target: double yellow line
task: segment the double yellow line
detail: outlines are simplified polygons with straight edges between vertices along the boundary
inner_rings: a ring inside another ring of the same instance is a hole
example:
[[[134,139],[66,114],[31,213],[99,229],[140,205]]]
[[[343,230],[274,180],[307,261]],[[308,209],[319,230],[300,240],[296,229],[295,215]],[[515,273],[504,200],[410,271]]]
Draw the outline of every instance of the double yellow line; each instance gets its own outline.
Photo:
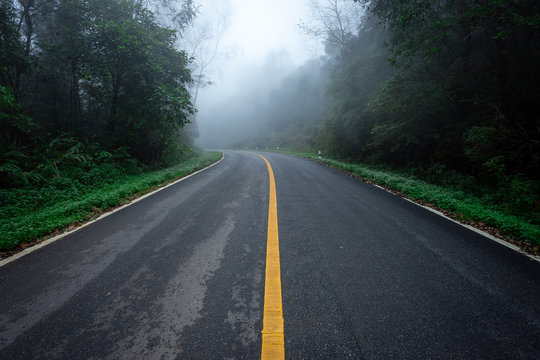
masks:
[[[265,360],[276,359],[284,359],[284,325],[282,303],[280,268],[279,243],[277,213],[276,190],[274,175],[272,168],[268,160],[261,155],[256,154],[265,161],[268,168],[270,185],[268,222],[265,288],[263,322],[261,359]]]

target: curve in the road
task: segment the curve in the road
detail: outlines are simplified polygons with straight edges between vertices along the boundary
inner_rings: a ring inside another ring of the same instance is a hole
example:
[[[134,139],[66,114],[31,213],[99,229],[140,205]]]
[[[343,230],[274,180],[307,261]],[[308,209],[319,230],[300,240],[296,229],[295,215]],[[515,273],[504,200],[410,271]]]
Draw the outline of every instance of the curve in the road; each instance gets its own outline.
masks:
[[[0,360],[29,359],[255,359],[261,357],[270,194],[267,165],[253,153],[228,151],[221,164],[144,199],[27,256],[0,268]],[[405,200],[335,170],[307,160],[277,153],[261,153],[271,164],[275,184],[276,206],[279,222],[279,254],[285,356],[289,359],[537,359],[540,352],[540,264]]]

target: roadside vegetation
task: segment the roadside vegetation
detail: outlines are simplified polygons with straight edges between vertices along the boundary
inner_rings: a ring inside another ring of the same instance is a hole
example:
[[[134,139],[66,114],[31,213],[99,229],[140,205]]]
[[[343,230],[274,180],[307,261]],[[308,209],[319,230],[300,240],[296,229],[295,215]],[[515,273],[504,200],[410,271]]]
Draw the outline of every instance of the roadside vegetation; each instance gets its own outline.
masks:
[[[461,222],[467,223],[493,234],[517,245],[529,253],[540,254],[540,219],[539,214],[530,212],[532,198],[523,198],[523,190],[512,184],[504,188],[487,188],[472,177],[440,169],[430,172],[420,171],[420,169],[403,169],[397,170],[386,167],[346,162],[328,158],[319,159],[316,154],[303,152],[287,151],[289,153],[315,160],[358,177],[365,181],[379,185],[422,204],[428,205]],[[535,194],[531,192],[530,197]]]
[[[217,152],[192,153],[175,165],[157,170],[139,163],[122,152],[100,157],[81,165],[77,160],[66,161],[50,171],[53,176],[45,178],[39,183],[29,183],[16,188],[0,189],[0,251],[8,251],[23,247],[29,242],[82,223],[98,216],[109,209],[120,206],[141,195],[151,191],[167,183],[190,174],[215,162],[221,158],[222,154]],[[53,175],[58,171],[59,176]]]
[[[180,40],[197,16],[197,7],[192,0],[149,2],[130,0],[51,1],[47,0],[18,1],[0,0],[0,251],[13,250],[21,245],[91,218],[157,186],[192,172],[217,160],[221,155],[217,153],[200,153],[194,150],[192,132],[186,131],[186,125],[194,122],[196,110],[192,94],[195,84],[192,74],[194,58],[183,49]]]
[[[256,115],[259,125],[256,130],[243,124],[226,146],[233,148],[286,149],[315,152],[321,150],[325,157],[346,161],[334,165],[402,192],[411,198],[432,203],[457,217],[486,224],[535,246],[539,244],[540,208],[540,69],[537,65],[540,61],[540,2],[531,0],[517,1],[464,1],[312,0],[312,18],[306,18],[298,27],[307,35],[324,44],[324,56],[306,62],[269,90],[266,101],[245,100],[254,107],[248,112],[250,121]],[[218,110],[227,118],[227,126],[242,118],[245,108],[230,101],[228,108]],[[255,88],[245,93],[257,94]]]

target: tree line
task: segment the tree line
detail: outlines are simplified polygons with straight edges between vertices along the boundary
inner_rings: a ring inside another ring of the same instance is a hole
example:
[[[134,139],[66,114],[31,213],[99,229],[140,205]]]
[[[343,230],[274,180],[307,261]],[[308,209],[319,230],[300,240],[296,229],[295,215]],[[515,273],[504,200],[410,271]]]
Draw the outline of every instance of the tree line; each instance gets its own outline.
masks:
[[[445,164],[462,171],[478,175],[486,172],[501,176],[521,174],[538,179],[540,164],[540,105],[537,100],[540,93],[540,70],[537,65],[540,60],[538,45],[540,38],[540,4],[535,1],[464,0],[456,1],[396,1],[380,0],[366,3],[367,11],[389,33],[385,40],[388,61],[394,68],[394,73],[380,84],[366,102],[360,100],[362,111],[357,117],[358,122],[369,128],[369,139],[353,146],[352,151],[360,156],[379,156],[382,160],[399,164],[410,162],[423,164],[431,162]],[[364,27],[353,38],[347,52],[342,52],[338,73],[343,75],[333,78],[334,87],[348,87],[351,76],[360,73],[352,69],[367,58],[363,41],[370,36],[368,28]],[[351,109],[341,107],[334,118],[335,123],[340,125]],[[356,97],[351,95],[342,97],[348,104]],[[363,91],[351,91],[357,98]],[[351,151],[337,147],[336,152]]]
[[[0,0],[0,179],[3,185],[10,186],[39,179],[42,167],[54,168],[59,161],[69,159],[78,163],[112,157],[118,152],[147,164],[163,161],[168,155],[181,153],[185,144],[181,138],[181,130],[195,111],[188,89],[192,82],[188,55],[175,47],[180,31],[186,28],[196,15],[196,9],[191,0],[176,3],[181,5],[162,13],[173,14],[168,18],[148,9],[150,2],[132,0]],[[47,159],[45,154],[54,154],[53,158]]]
[[[312,1],[315,18],[299,25],[302,31],[325,41],[325,56],[321,58],[321,70],[313,78],[321,81],[303,83],[294,90],[290,88],[291,80],[301,78],[305,68],[300,68],[275,93],[298,94],[283,103],[271,102],[270,108],[288,112],[287,121],[266,121],[277,139],[273,145],[318,150],[343,159],[410,169],[440,177],[456,173],[461,178],[471,177],[483,184],[501,189],[501,196],[514,196],[525,209],[540,209],[540,66],[540,3],[532,0],[513,1],[485,0],[434,1],[416,0],[395,1],[385,0],[357,1],[337,0]],[[303,105],[310,93],[319,94],[324,92],[325,110],[299,118],[290,104]],[[268,136],[261,134],[259,143],[271,142]]]

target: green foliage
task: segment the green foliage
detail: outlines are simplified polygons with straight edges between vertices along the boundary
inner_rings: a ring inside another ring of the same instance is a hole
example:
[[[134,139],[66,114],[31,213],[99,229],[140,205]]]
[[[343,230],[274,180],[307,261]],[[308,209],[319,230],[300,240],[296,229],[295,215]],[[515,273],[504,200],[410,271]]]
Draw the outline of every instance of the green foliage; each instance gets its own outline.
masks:
[[[465,149],[465,155],[477,163],[486,163],[492,154],[496,153],[497,144],[496,129],[492,127],[478,126],[474,126],[463,134],[466,146]]]
[[[367,5],[367,15],[354,38],[342,46],[339,57],[329,63],[330,73],[328,89],[331,112],[319,129],[317,145],[325,153],[344,159],[408,170],[423,178],[441,185],[474,194],[502,211],[538,224],[540,193],[540,128],[538,124],[540,109],[537,99],[540,92],[540,72],[537,64],[540,60],[537,44],[540,40],[539,23],[540,3],[533,1],[484,1],[480,2],[407,0],[403,1],[360,1]],[[382,59],[388,59],[393,68],[387,70]]]
[[[45,159],[54,169],[56,160],[86,162],[79,143],[99,141],[107,151],[120,147],[128,148],[130,155],[145,163],[159,162],[165,151],[174,147],[183,148],[178,135],[194,110],[187,87],[192,80],[188,67],[189,60],[185,52],[175,49],[177,33],[160,25],[155,16],[137,0],[93,0],[85,1],[69,0],[58,2],[25,2],[14,8],[8,0],[2,0],[0,8],[1,45],[0,60],[0,117],[3,143],[9,144],[2,152],[9,154],[13,149],[29,155],[66,132],[76,140],[71,149],[65,149],[62,159]],[[163,6],[175,7],[175,26],[180,29],[185,27],[195,14],[192,1],[187,0],[177,4],[163,2]],[[17,169],[7,163],[3,166],[14,174]],[[31,161],[44,162],[36,157],[28,156]],[[14,164],[13,159],[8,162],[22,169],[31,165],[22,166]],[[53,148],[44,148],[49,154]]]
[[[538,176],[540,144],[540,132],[533,119],[538,118],[539,109],[535,98],[539,91],[540,73],[535,65],[540,59],[535,45],[540,39],[538,30],[539,4],[533,1],[518,1],[453,2],[410,0],[397,2],[385,0],[370,1],[370,12],[379,16],[390,31],[389,46],[391,63],[400,71],[373,96],[369,106],[375,118],[372,147],[367,151],[384,162],[424,164],[431,161],[449,165],[477,176],[487,173],[496,173],[499,180],[521,173],[534,178]]]
[[[4,86],[12,88],[17,86],[17,72],[22,71],[28,67],[28,60],[24,55],[24,48],[17,27],[15,11],[12,0],[0,0],[0,86]]]
[[[2,136],[2,140],[6,142],[13,142],[17,140],[9,135],[15,131],[19,133],[24,132],[31,128],[36,126],[30,118],[22,114],[22,107],[16,102],[16,98],[11,90],[5,87],[0,85],[0,127],[5,131]]]
[[[74,161],[73,165],[61,168],[62,177],[54,177],[46,179],[39,184],[28,185],[22,188],[0,189],[0,250],[12,250],[22,243],[32,241],[72,224],[85,221],[108,209],[122,204],[132,197],[143,194],[163,184],[184,176],[217,161],[223,155],[215,152],[206,152],[184,160],[174,166],[159,170],[141,172],[140,168],[118,160],[125,159],[126,153],[119,150],[117,153],[109,153],[104,157],[110,160],[83,168],[77,165],[80,161],[74,158],[64,159],[64,161]],[[52,146],[57,146],[62,142],[71,148],[73,143],[64,137]]]
[[[134,0],[109,0],[21,1],[15,6],[10,0],[0,0],[0,213],[1,223],[0,248],[12,248],[22,241],[28,241],[74,221],[80,221],[95,207],[105,209],[118,203],[121,199],[190,169],[188,157],[194,155],[179,134],[194,110],[187,87],[191,81],[187,54],[175,48],[178,33],[160,25],[153,13],[144,6],[153,4]],[[184,30],[197,13],[192,0],[184,0],[179,2],[163,1],[159,4],[172,12],[171,21],[177,29]],[[149,164],[160,169],[164,163],[178,163],[180,159],[186,160],[184,167],[166,172],[142,175],[140,171],[149,169]],[[140,183],[134,186],[125,184],[141,175]],[[207,158],[200,158],[196,161],[207,162]]]

